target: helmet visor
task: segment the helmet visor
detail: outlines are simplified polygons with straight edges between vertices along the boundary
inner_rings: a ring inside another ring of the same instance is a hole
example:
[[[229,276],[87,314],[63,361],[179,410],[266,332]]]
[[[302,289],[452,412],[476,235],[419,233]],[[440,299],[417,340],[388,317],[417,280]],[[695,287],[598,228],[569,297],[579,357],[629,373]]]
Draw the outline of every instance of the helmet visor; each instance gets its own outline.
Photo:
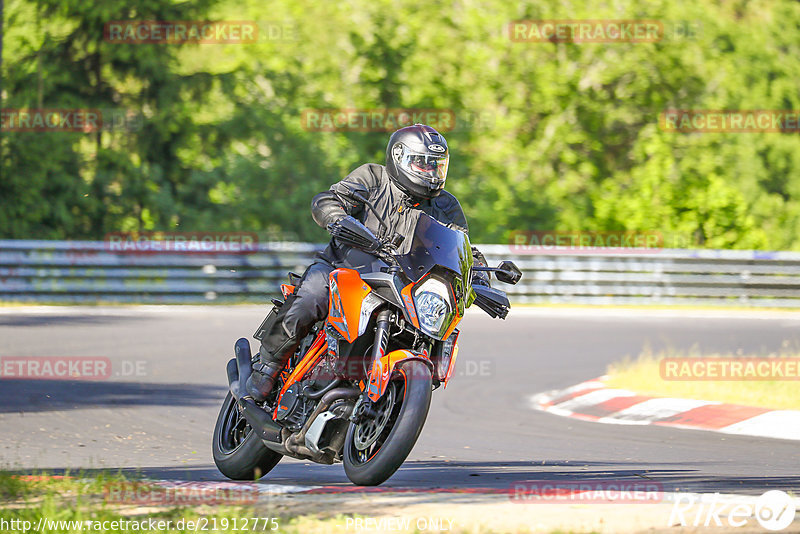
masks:
[[[446,178],[449,161],[449,154],[438,155],[424,154],[409,152],[404,146],[397,162],[398,167],[410,174],[418,177],[430,183],[432,188],[438,189],[444,186]]]

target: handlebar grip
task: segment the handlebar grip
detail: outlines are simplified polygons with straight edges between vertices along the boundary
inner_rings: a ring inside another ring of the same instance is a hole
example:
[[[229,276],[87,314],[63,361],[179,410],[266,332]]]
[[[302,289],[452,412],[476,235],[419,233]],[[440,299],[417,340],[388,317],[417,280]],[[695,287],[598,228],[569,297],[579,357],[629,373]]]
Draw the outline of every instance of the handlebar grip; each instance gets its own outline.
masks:
[[[382,242],[362,223],[351,216],[346,216],[335,223],[329,224],[327,228],[330,234],[336,239],[344,244],[358,248],[371,253],[377,252],[382,246]]]

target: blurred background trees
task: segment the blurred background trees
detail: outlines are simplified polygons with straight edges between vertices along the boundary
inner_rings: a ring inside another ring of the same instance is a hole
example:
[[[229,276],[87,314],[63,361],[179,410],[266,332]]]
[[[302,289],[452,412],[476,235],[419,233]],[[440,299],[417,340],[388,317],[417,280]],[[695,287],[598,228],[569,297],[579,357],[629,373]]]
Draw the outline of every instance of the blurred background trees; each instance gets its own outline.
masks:
[[[198,1],[148,0],[128,4],[107,0],[5,0],[1,107],[127,109],[138,118],[135,128],[86,133],[1,132],[0,159],[0,238],[101,239],[106,232],[138,230],[257,231],[265,238],[323,241],[326,234],[309,218],[310,197],[365,161],[383,162],[386,132],[316,132],[305,129],[300,116],[308,108],[444,108],[455,112],[456,128],[446,134],[453,154],[447,188],[458,196],[467,212],[474,242],[506,242],[518,230],[631,230],[663,232],[666,246],[800,250],[800,135],[796,133],[676,133],[660,130],[657,116],[665,109],[800,109],[800,3],[785,1],[690,2],[686,0],[634,2],[515,2],[459,0],[446,4],[427,1],[351,0],[330,3],[313,0],[202,0]],[[261,39],[255,44],[113,44],[103,40],[103,24],[115,20],[254,20],[262,27]],[[655,43],[522,43],[509,40],[506,25],[519,19],[657,19],[665,23],[665,38]],[[263,28],[283,28],[270,39]]]

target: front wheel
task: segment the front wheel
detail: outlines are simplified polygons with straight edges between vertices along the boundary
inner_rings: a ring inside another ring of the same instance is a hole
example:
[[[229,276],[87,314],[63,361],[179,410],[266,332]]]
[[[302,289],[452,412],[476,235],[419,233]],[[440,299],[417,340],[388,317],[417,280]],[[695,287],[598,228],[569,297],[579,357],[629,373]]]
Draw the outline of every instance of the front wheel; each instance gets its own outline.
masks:
[[[273,451],[264,445],[239,410],[236,402],[229,391],[218,416],[214,431],[212,447],[214,461],[221,473],[232,480],[257,480],[275,467],[282,457],[279,453]]]
[[[390,382],[384,394],[374,407],[377,415],[358,424],[350,423],[344,445],[343,461],[346,474],[353,483],[366,486],[378,485],[388,479],[403,463],[413,448],[425,422],[431,401],[432,381],[430,369],[422,362],[414,359],[399,363],[399,372]]]

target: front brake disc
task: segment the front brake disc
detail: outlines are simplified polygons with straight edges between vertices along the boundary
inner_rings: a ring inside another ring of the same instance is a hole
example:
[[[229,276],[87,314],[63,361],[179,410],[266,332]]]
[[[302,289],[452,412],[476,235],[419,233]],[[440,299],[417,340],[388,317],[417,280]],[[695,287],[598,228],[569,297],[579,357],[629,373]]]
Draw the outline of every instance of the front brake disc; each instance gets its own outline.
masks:
[[[366,418],[356,425],[354,436],[354,445],[357,450],[365,450],[373,444],[374,444],[384,430],[393,410],[395,399],[395,388],[392,382],[387,389],[386,393],[376,406],[377,415],[373,418]]]

